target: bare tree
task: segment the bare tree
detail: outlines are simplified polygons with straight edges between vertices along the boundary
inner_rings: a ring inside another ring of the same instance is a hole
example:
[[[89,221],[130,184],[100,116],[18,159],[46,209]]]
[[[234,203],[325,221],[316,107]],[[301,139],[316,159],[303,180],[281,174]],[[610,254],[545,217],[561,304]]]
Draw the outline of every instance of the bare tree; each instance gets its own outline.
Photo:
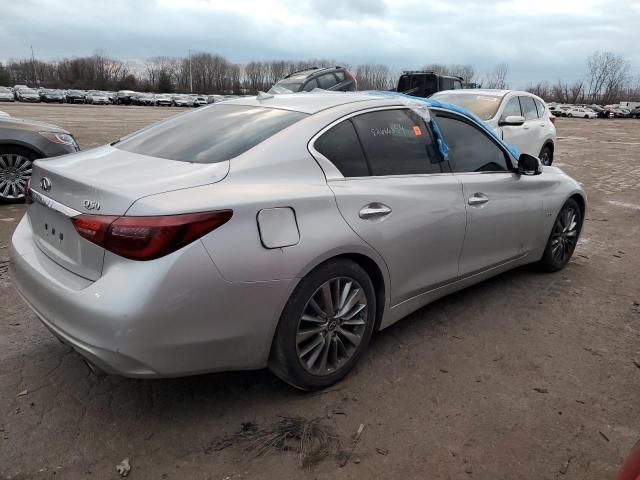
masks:
[[[595,51],[587,60],[587,76],[588,90],[587,95],[592,102],[599,102],[606,103],[614,101],[628,82],[629,78],[630,63],[621,55],[617,55],[611,52],[601,52]]]
[[[507,89],[509,86],[506,80],[508,73],[508,65],[504,63],[497,65],[487,76],[484,84],[486,88],[495,89]]]

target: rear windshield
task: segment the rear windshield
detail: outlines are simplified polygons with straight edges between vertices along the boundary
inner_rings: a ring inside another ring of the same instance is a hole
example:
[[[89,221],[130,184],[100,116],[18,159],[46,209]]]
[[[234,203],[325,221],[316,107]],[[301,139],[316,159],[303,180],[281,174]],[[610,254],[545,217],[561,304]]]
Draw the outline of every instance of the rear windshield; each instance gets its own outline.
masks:
[[[438,93],[431,97],[440,101],[457,105],[463,107],[483,120],[489,120],[495,116],[501,103],[503,96],[483,94],[468,94],[446,93]]]
[[[200,110],[171,118],[141,131],[114,145],[120,149],[139,154],[173,160],[197,163],[217,163],[236,157],[308,115],[303,113],[277,109],[260,107],[222,104],[214,104]]]

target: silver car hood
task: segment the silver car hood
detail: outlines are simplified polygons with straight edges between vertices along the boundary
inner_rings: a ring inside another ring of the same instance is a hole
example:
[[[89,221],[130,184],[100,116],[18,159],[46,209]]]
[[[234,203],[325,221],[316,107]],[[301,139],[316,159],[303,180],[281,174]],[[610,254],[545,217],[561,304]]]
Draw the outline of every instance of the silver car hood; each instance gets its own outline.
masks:
[[[125,151],[107,145],[101,147],[56,158],[39,160],[34,163],[31,185],[32,189],[64,205],[80,212],[107,215],[123,215],[136,200],[151,195],[176,190],[215,183],[225,178],[229,170],[229,161],[212,164],[191,163],[146,156]],[[44,190],[41,181],[45,176],[50,182],[42,182],[48,189]]]

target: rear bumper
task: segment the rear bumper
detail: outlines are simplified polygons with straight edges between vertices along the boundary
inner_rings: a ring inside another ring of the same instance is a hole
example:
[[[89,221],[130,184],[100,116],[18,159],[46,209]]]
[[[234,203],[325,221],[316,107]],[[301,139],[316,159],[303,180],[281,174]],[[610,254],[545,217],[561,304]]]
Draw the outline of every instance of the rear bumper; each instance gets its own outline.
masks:
[[[133,377],[171,377],[217,371],[261,368],[266,366],[271,342],[279,316],[295,283],[294,279],[268,282],[228,282],[223,280],[201,243],[197,241],[170,255],[148,262],[130,261],[106,252],[102,277],[93,283],[62,268],[41,252],[33,242],[31,226],[25,215],[14,234],[11,247],[13,283],[24,300],[52,333],[83,356],[107,372]]]

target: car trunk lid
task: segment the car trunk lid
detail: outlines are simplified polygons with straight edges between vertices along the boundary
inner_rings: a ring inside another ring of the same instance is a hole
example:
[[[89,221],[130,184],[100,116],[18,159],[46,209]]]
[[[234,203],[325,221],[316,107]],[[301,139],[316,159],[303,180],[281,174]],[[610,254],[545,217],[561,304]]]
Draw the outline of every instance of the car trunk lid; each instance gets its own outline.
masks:
[[[33,231],[35,244],[50,258],[63,267],[87,279],[96,280],[101,276],[104,256],[103,248],[83,238],[76,232],[71,219],[80,214],[123,216],[135,201],[145,196],[218,182],[228,174],[229,163],[199,164],[155,158],[128,152],[106,146],[50,160],[35,161],[31,183],[32,197],[34,201],[28,208],[28,215]]]

